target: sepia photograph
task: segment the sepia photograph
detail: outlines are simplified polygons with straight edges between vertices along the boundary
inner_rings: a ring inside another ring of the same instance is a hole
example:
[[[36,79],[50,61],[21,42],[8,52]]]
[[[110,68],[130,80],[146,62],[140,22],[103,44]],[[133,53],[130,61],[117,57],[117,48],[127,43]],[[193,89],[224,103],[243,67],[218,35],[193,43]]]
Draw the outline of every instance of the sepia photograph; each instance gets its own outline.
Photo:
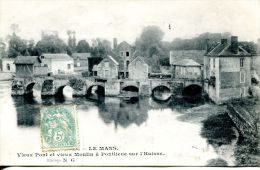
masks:
[[[0,167],[19,166],[32,166],[137,167],[260,167],[260,0],[130,0],[0,0]]]

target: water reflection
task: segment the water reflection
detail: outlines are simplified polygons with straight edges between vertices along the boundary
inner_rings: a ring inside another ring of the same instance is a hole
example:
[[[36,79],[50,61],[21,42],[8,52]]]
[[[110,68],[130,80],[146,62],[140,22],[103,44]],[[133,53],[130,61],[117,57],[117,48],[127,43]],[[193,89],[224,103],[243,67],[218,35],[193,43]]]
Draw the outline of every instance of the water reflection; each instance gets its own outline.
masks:
[[[125,101],[121,99],[121,100],[117,98],[106,98],[104,103],[99,104],[99,113],[100,117],[104,120],[105,123],[112,123],[112,121],[115,125],[115,129],[119,125],[126,128],[127,127],[131,124],[135,124],[139,126],[140,125],[145,122],[148,117],[148,113],[149,105],[148,98],[131,103]]]
[[[18,152],[40,152],[40,132],[39,128],[40,122],[40,108],[46,106],[60,104],[76,104],[79,120],[80,136],[82,140],[82,145],[87,147],[96,144],[105,145],[109,144],[118,145],[122,151],[139,151],[152,148],[159,151],[166,153],[165,159],[161,160],[162,164],[188,166],[197,165],[201,166],[205,165],[209,166],[252,165],[260,165],[253,157],[259,157],[255,149],[255,144],[248,146],[249,141],[243,140],[238,140],[236,131],[227,115],[219,114],[224,111],[220,109],[214,113],[212,112],[220,106],[214,106],[204,101],[196,101],[196,103],[190,103],[182,99],[172,99],[165,102],[156,101],[149,97],[140,97],[139,101],[131,102],[126,102],[117,98],[107,97],[102,101],[90,100],[84,97],[71,98],[61,97],[41,96],[41,100],[36,100],[33,98],[27,98],[23,96],[11,98],[10,85],[0,85],[0,102],[1,129],[10,128],[13,135],[8,135],[9,132],[1,131],[7,138],[0,141],[5,143],[5,154],[11,154],[14,158]],[[144,164],[153,165],[154,161],[149,157]],[[13,145],[17,145],[17,150],[12,149]],[[35,145],[30,146],[31,141],[35,141]],[[129,164],[129,160],[125,160],[124,165]]]
[[[206,138],[208,143],[213,146],[213,147],[215,151],[219,156],[220,157],[214,160],[210,160],[208,163],[208,166],[225,166],[229,165],[233,166],[236,164],[234,154],[235,146],[237,142],[239,136],[238,131],[233,127],[235,126],[227,114],[222,114],[218,115],[214,115],[209,117],[205,120],[203,122],[203,126],[201,132],[202,137]]]

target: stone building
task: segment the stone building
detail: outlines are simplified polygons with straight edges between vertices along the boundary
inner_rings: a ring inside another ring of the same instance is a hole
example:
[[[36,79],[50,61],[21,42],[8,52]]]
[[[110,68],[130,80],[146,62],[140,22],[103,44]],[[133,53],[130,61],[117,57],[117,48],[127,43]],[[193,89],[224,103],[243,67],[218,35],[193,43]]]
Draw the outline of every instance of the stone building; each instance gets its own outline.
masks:
[[[14,63],[16,67],[16,77],[32,77],[38,75],[47,75],[48,71],[48,68],[45,64],[45,67],[40,57],[36,56],[17,56],[14,62]]]
[[[171,63],[173,68],[172,69],[172,77],[178,79],[198,79],[202,78],[202,66],[198,63],[191,59],[183,59],[175,62]]]
[[[91,56],[91,54],[89,53],[74,53],[73,52],[72,57],[74,61],[74,71],[76,72],[80,72],[89,71],[89,59]]]
[[[13,73],[17,72],[16,71],[16,68],[14,63],[15,59],[13,58],[2,58],[2,72]]]
[[[58,54],[43,54],[41,55],[41,59],[44,65],[48,67],[50,73],[55,74],[69,74],[74,73],[74,62],[73,58],[72,58],[67,54],[60,53]]]
[[[210,50],[209,46],[207,44],[207,52],[204,58],[204,80],[205,78],[204,90],[209,94],[209,98],[213,100],[215,103],[219,104],[233,98],[237,98],[244,97],[248,95],[248,90],[251,84],[251,74],[250,70],[251,56],[248,52],[238,45],[238,37],[232,35],[231,39],[231,43],[228,43],[227,39],[222,39],[220,43],[217,44],[214,48]]]
[[[134,56],[134,50],[132,46],[125,41],[124,41],[117,45],[117,41],[115,39],[114,41],[114,48],[112,52],[113,54],[112,53],[113,58],[116,54],[117,57],[120,57],[119,77],[124,79],[129,77],[129,72],[128,67],[131,61],[133,60]]]
[[[152,62],[147,58],[139,56],[138,56],[134,59],[133,59],[129,65],[129,79],[148,79],[149,77],[150,72],[151,74],[151,69],[150,64],[151,66],[150,62]]]
[[[118,79],[119,77],[120,64],[121,66],[123,61],[122,59],[116,55],[109,55],[105,57],[99,64],[94,66],[93,69],[94,76],[97,76],[102,78],[111,79]]]

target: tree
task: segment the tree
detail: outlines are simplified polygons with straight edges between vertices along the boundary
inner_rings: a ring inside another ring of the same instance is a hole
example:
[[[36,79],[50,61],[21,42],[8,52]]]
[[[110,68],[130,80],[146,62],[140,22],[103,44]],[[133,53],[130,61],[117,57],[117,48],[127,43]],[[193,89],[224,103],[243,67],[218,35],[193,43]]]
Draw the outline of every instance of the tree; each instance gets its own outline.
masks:
[[[111,42],[107,40],[103,39],[105,40],[102,40],[99,38],[95,39],[92,39],[92,42],[91,55],[95,57],[100,57],[102,58],[108,54],[108,51],[109,53],[112,49],[111,46]]]
[[[143,56],[147,56],[151,57],[154,55],[161,55],[160,53],[162,52],[161,47],[162,49],[162,39],[164,35],[164,34],[159,27],[155,26],[148,26],[143,29],[143,30],[140,37],[136,39],[135,46],[138,52],[139,51]]]
[[[4,57],[6,57],[7,53],[6,55],[6,49],[5,51],[6,47],[6,44],[4,43],[2,38],[0,38],[0,59]]]
[[[57,36],[59,35],[50,35],[44,34],[46,35],[43,35],[41,40],[37,42],[35,49],[37,54],[46,53],[66,53],[67,51],[67,47],[64,41]]]
[[[76,48],[76,52],[81,53],[86,53],[91,51],[90,47],[87,41],[85,40],[80,40],[77,45]]]
[[[26,51],[27,47],[27,45],[26,40],[24,40],[19,37],[14,33],[13,35],[9,36],[10,37],[9,41],[8,54],[9,57],[14,58],[18,56],[19,55],[24,55]]]

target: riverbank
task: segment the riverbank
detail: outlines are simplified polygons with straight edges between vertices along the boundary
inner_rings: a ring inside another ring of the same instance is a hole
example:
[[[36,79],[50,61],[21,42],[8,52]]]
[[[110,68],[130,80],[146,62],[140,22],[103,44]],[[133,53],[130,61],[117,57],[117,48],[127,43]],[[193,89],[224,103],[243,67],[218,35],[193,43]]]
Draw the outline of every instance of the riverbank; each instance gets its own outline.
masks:
[[[259,134],[257,139],[253,138],[244,138],[239,131],[234,123],[231,119],[226,112],[227,106],[225,105],[216,105],[212,103],[208,103],[203,105],[195,107],[190,108],[182,111],[178,119],[185,122],[197,123],[198,124],[202,123],[201,136],[207,140],[207,143],[211,145],[219,156],[219,158],[212,160],[208,161],[208,166],[260,166],[260,156]],[[246,110],[253,116],[254,116],[257,123],[258,133],[260,132],[259,126],[260,122],[259,115],[260,117],[260,100],[256,98],[246,98],[244,99],[240,99],[235,102],[239,102],[239,105]],[[229,159],[232,158],[233,162]]]

